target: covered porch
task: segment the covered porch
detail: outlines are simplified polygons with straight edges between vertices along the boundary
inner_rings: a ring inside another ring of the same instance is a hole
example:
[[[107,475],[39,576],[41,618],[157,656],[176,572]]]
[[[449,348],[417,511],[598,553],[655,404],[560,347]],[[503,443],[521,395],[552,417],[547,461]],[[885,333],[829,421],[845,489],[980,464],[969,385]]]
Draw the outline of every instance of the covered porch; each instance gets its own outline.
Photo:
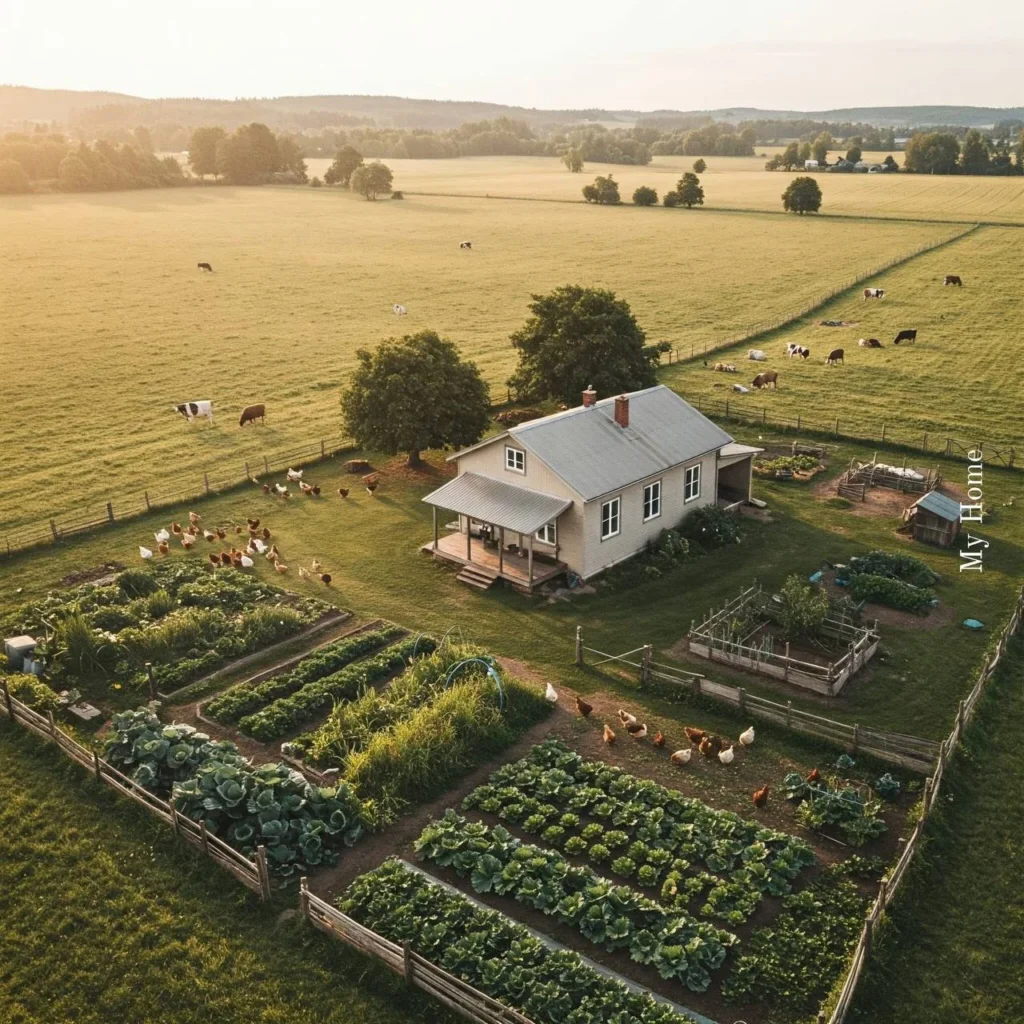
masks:
[[[719,450],[718,457],[718,474],[716,500],[717,504],[727,509],[735,508],[748,502],[752,495],[753,459],[765,449],[735,442],[731,442]]]
[[[570,500],[555,497],[472,473],[464,473],[422,499],[433,508],[433,539],[421,548],[435,557],[463,566],[458,579],[480,589],[486,589],[500,578],[519,588],[529,590],[565,572],[568,566],[558,560],[557,519],[571,504]],[[442,535],[442,517],[451,511],[458,515],[457,531]],[[545,529],[554,523],[554,544],[537,540],[537,533]]]

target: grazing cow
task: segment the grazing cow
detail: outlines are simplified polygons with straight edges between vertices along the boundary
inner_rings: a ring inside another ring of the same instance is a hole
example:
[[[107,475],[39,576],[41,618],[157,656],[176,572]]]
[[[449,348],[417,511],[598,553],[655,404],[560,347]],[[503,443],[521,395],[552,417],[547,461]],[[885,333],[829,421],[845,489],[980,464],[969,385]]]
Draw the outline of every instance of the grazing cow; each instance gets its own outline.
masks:
[[[769,370],[756,375],[752,382],[752,387],[756,389],[761,389],[767,387],[770,383],[774,390],[777,389],[777,380],[778,376],[777,371]]]
[[[212,401],[207,400],[203,401],[189,402],[172,406],[172,410],[180,414],[189,422],[199,417],[206,417],[212,425],[214,421],[213,416]]]
[[[842,348],[838,348],[831,351],[826,359],[826,365],[835,365],[841,362],[844,362],[844,351]]]
[[[944,282],[943,281],[944,286],[953,285],[958,287],[962,287],[962,278],[958,275],[945,275]]]
[[[403,316],[407,314],[407,310],[405,306],[401,304],[393,304],[393,313],[397,316]]]
[[[904,329],[899,331],[899,332],[894,340],[894,345],[899,345],[901,342],[905,341],[916,344],[917,329]]]
[[[206,262],[197,262],[197,268],[208,272],[212,272],[212,267],[210,263]]]
[[[805,359],[810,356],[809,348],[793,343],[788,343],[786,347],[786,356],[790,358],[798,356]]]
[[[873,338],[867,339],[861,338],[858,342],[859,347],[874,348],[879,348],[883,347],[881,342],[877,339]]]
[[[247,406],[243,409],[240,417],[239,426],[242,427],[250,422],[254,422],[258,419],[261,423],[265,422],[265,405],[261,403]]]
[[[465,241],[460,242],[459,248],[461,249],[472,250],[472,242],[468,240],[463,240]]]
[[[753,349],[748,351],[748,359],[756,361],[764,361],[768,358],[764,351]]]
[[[863,296],[864,300],[872,299],[883,299],[885,292],[885,290],[881,288],[865,288],[863,291]]]

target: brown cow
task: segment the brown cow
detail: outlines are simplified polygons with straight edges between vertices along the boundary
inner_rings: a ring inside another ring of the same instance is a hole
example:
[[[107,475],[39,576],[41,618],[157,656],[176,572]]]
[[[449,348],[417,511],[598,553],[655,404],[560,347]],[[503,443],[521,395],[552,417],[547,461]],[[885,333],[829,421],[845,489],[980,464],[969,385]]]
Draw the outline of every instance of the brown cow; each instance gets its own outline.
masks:
[[[831,351],[826,359],[826,365],[834,365],[841,362],[844,362],[844,351],[842,348],[838,348]]]
[[[261,403],[248,406],[243,409],[240,417],[239,426],[242,427],[250,422],[255,422],[258,418],[261,422],[265,422],[265,405]]]
[[[771,384],[773,389],[777,389],[777,381],[778,375],[777,371],[771,370],[757,374],[752,382],[752,388],[761,389]]]
[[[944,286],[954,285],[955,286],[962,287],[962,278],[958,275],[945,275],[944,282],[943,281]]]

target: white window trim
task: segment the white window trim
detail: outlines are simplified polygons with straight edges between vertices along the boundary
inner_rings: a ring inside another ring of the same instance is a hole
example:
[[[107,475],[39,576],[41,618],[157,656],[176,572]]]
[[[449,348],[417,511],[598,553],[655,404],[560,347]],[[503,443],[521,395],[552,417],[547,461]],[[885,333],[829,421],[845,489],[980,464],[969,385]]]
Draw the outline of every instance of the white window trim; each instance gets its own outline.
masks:
[[[520,474],[525,475],[525,451],[506,444],[505,449],[505,467],[506,471],[514,472]],[[513,452],[519,456],[522,463],[521,468],[513,464],[516,460],[514,455],[511,464],[509,454]]]
[[[545,525],[535,533],[535,540],[553,547],[557,545],[557,523],[553,520]],[[550,527],[552,539],[548,540],[545,534]]]
[[[600,538],[602,542],[612,539],[621,534],[622,505],[621,500],[621,496],[616,496],[601,503],[600,524],[601,537]],[[616,506],[616,513],[614,518],[616,523],[616,529],[612,532],[604,534],[604,508],[614,503]]]
[[[660,517],[662,513],[662,494],[663,490],[662,483],[662,479],[651,481],[644,485],[642,500],[642,508],[648,504],[647,497],[648,490],[657,486],[657,511],[649,515],[643,516],[643,522],[648,522]]]
[[[684,468],[684,505],[700,498],[702,486],[702,473],[701,464],[699,462]],[[687,488],[688,490],[687,476],[692,470],[696,470],[696,493],[686,497]]]

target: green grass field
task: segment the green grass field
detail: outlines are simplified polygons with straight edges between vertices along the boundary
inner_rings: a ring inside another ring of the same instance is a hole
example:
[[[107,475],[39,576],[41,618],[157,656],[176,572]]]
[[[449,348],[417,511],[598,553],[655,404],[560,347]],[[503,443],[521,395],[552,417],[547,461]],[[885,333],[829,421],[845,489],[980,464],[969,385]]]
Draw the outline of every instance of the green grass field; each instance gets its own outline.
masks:
[[[241,476],[244,460],[261,452],[286,450],[340,433],[338,392],[357,350],[394,333],[433,328],[457,342],[504,399],[502,384],[515,363],[507,335],[524,321],[531,295],[571,281],[610,287],[629,301],[650,338],[679,345],[712,343],[766,318],[796,311],[838,283],[949,232],[931,225],[844,223],[764,216],[700,215],[657,209],[594,209],[580,205],[419,198],[374,203],[334,190],[196,188],[145,192],[8,198],[0,201],[5,246],[0,269],[5,472],[0,483],[0,532],[86,503],[98,512],[104,503],[166,489],[171,479],[185,492],[199,490],[202,474]],[[186,424],[171,405],[194,399],[212,399],[220,415],[216,427]],[[268,424],[239,431],[237,413],[249,402],[267,403]],[[199,259],[212,262],[213,275],[196,270]],[[392,315],[396,301],[409,308],[404,319]],[[472,253],[458,250],[463,237],[475,241]],[[827,264],[808,257],[827,250]]]
[[[951,244],[922,255],[871,280],[870,284],[887,290],[884,299],[865,301],[858,287],[795,324],[752,342],[720,350],[713,358],[737,363],[744,384],[766,366],[779,371],[779,390],[728,396],[722,386],[734,378],[707,370],[700,360],[664,368],[663,379],[687,397],[729,398],[734,409],[767,410],[768,418],[795,420],[798,412],[805,422],[824,427],[839,418],[841,432],[854,436],[879,437],[884,422],[889,435],[921,443],[924,431],[973,442],[976,438],[1022,445],[1019,326],[1024,319],[1024,295],[1019,288],[1022,237],[1017,229],[984,227]],[[916,345],[891,345],[898,331],[905,327],[919,330]],[[786,359],[783,352],[790,341],[810,348],[809,359]],[[845,350],[845,365],[830,367],[823,364],[830,349],[841,347]],[[770,356],[767,365],[746,361],[751,346],[762,349]],[[945,273],[957,273],[965,280],[963,289],[941,285]],[[880,339],[886,347],[880,350],[857,347],[859,337]],[[854,322],[851,328],[819,327],[822,318]]]
[[[597,175],[612,174],[619,183],[623,200],[628,203],[639,184],[654,187],[660,196],[672,188],[683,172],[691,169],[694,157],[660,156],[645,167],[588,163],[581,174],[570,174],[557,159],[537,157],[481,157],[452,160],[386,160],[395,173],[396,187],[410,191],[568,200],[581,200],[580,189]],[[967,222],[982,220],[1024,224],[1024,178],[821,173],[817,177],[823,193],[823,213],[831,215],[926,219]],[[763,158],[707,157],[708,170],[700,177],[706,193],[705,209],[751,209],[781,212],[781,194],[791,179],[801,172],[765,172]],[[309,175],[322,175],[331,161],[309,160]],[[868,159],[883,158],[885,154],[868,154]],[[771,154],[779,147],[758,149]]]

